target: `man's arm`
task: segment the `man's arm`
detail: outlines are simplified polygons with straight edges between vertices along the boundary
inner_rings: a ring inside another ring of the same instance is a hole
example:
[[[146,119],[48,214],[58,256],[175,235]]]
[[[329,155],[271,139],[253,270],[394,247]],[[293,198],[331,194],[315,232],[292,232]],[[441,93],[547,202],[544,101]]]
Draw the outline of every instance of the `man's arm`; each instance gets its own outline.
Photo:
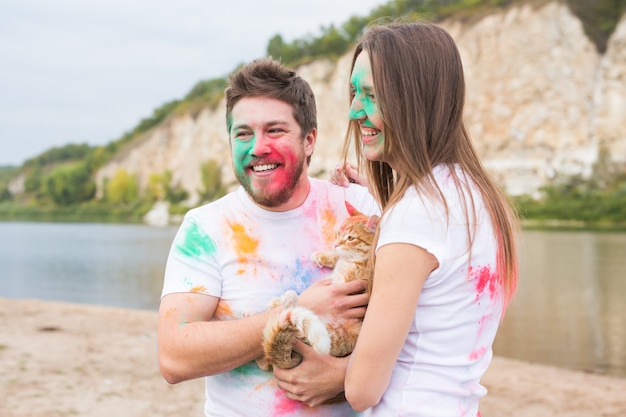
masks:
[[[241,319],[224,321],[210,321],[216,310],[219,298],[202,294],[188,293],[173,293],[163,297],[159,310],[158,327],[158,356],[161,373],[167,382],[174,383],[228,371],[253,360],[261,355],[262,330],[269,317],[277,312],[279,308]]]
[[[159,310],[158,329],[158,356],[161,373],[168,383],[175,383],[200,377],[226,372],[262,356],[262,331],[269,318],[280,311],[280,307],[244,318],[224,321],[211,321],[216,310],[219,298],[197,293],[173,293],[163,297]],[[312,285],[299,296],[298,304],[304,306],[321,315],[332,315],[350,317],[363,317],[368,299],[367,294],[355,294],[365,289],[366,281],[354,281],[346,284],[334,285],[327,279]]]

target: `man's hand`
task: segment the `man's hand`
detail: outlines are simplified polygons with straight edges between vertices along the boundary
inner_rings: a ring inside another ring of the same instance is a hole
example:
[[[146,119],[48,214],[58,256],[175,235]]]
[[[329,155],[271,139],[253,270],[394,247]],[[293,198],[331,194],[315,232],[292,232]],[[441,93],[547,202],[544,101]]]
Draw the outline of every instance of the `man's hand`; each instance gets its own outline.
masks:
[[[311,407],[317,406],[343,392],[345,373],[349,357],[339,358],[329,355],[319,355],[313,348],[298,340],[293,349],[303,356],[303,361],[296,367],[289,369],[274,368],[274,374],[278,382],[278,386],[285,391],[287,398],[305,403]]]
[[[358,280],[340,284],[333,284],[330,279],[324,279],[313,284],[302,293],[298,298],[298,305],[306,307],[321,316],[326,316],[352,318],[363,318],[365,314],[366,306],[369,300],[369,295],[365,292],[367,285],[367,280]]]

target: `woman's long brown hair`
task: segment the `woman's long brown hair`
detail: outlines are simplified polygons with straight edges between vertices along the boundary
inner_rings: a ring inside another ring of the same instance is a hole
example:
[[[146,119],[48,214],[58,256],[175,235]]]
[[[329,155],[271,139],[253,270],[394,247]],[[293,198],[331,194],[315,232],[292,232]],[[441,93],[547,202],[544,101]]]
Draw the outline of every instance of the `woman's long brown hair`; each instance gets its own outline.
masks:
[[[365,168],[371,187],[381,203],[384,213],[402,198],[409,187],[414,186],[422,196],[440,202],[449,214],[445,198],[433,179],[433,168],[438,165],[450,166],[467,221],[467,234],[470,245],[470,258],[477,221],[475,206],[469,184],[473,184],[479,192],[489,213],[497,243],[497,270],[501,281],[506,307],[515,291],[518,277],[518,257],[516,242],[519,226],[517,214],[505,195],[486,171],[475,150],[463,120],[463,112],[465,97],[465,80],[460,55],[452,37],[443,29],[435,24],[418,22],[375,25],[367,28],[353,54],[352,69],[358,55],[364,50],[368,53],[372,70],[377,103],[382,118],[384,137],[384,153],[393,159],[394,170],[387,162],[367,161],[362,154],[358,122],[350,120],[344,150],[346,160],[352,141],[360,168]],[[457,175],[453,165],[460,166],[462,174]]]

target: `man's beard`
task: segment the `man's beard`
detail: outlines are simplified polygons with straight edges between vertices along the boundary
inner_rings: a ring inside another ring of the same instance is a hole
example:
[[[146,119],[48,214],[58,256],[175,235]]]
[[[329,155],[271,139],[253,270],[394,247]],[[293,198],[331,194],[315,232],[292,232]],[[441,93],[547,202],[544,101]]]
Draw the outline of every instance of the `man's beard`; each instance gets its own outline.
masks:
[[[298,165],[293,168],[292,174],[285,183],[280,186],[277,191],[267,194],[267,185],[256,192],[251,185],[250,177],[246,176],[242,171],[236,170],[236,178],[243,187],[248,195],[260,206],[272,208],[277,207],[287,202],[291,197],[295,191],[296,186],[304,169],[304,159],[301,159]]]

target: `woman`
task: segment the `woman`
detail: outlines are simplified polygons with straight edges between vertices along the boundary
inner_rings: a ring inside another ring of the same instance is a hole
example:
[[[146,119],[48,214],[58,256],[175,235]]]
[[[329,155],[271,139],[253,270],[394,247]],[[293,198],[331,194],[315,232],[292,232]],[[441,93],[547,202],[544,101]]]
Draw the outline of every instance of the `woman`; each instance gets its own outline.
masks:
[[[506,307],[515,291],[517,280],[516,234],[518,227],[516,214],[480,162],[463,122],[465,85],[461,59],[452,37],[440,27],[427,23],[394,23],[368,28],[354,52],[350,82],[350,121],[344,154],[345,160],[353,141],[360,168],[364,166],[370,188],[380,201],[383,212],[377,236],[373,289],[360,336],[348,366],[345,383],[346,397],[354,409],[368,416],[479,416],[479,400],[487,391],[479,382],[492,358],[492,344]],[[343,174],[359,182],[358,172],[347,164]]]

